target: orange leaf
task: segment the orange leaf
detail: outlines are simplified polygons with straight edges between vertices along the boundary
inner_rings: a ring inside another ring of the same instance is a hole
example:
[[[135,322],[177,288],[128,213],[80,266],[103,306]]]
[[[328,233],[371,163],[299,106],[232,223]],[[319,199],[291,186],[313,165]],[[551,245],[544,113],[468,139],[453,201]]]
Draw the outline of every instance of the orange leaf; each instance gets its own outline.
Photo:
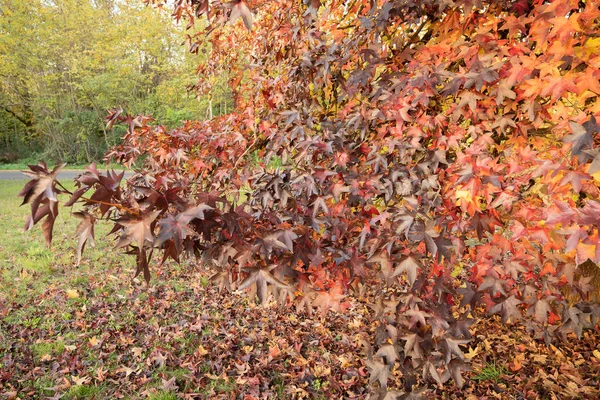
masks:
[[[540,276],[542,276],[547,273],[548,273],[552,276],[555,276],[556,274],[556,270],[552,262],[547,261],[549,262],[544,263],[544,265],[541,271],[540,272]]]

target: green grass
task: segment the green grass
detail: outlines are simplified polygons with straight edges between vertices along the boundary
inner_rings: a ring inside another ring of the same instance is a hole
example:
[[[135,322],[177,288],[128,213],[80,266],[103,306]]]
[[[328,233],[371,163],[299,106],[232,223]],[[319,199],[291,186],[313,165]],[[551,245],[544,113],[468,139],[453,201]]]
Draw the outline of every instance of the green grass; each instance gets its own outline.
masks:
[[[40,395],[45,397],[48,396],[48,397],[54,394],[54,391],[50,389],[55,386],[55,382],[51,379],[43,377],[37,379],[33,382],[33,386],[34,388]]]
[[[104,397],[101,394],[101,390],[98,386],[80,385],[75,385],[70,388],[63,398],[64,399],[71,399],[75,400],[84,399],[100,399]]]
[[[31,347],[31,349],[35,355],[39,358],[43,357],[45,355],[59,355],[64,351],[65,347],[65,343],[61,340],[57,340],[56,342],[48,343],[34,343]]]
[[[507,370],[503,366],[499,366],[494,362],[492,363],[487,363],[485,367],[476,375],[472,379],[476,381],[488,381],[499,382],[502,375],[506,374]]]
[[[28,170],[28,165],[34,165],[38,163],[41,159],[36,158],[34,159],[28,159],[20,160],[16,162],[12,163],[0,163],[0,170]],[[119,164],[111,163],[107,165],[102,162],[97,162],[97,166],[101,169],[110,169],[121,170],[125,168]],[[65,167],[65,169],[82,170],[86,167],[92,163],[79,164],[81,163],[68,163]],[[58,163],[51,162],[47,160],[45,160],[49,167],[51,168]]]
[[[59,214],[55,222],[53,243],[51,247],[47,247],[41,231],[40,223],[27,233],[23,229],[26,218],[30,211],[29,205],[20,206],[22,199],[16,196],[27,181],[14,180],[16,181],[0,181],[0,231],[3,235],[0,244],[0,299],[11,298],[22,304],[33,296],[42,294],[48,287],[54,284],[65,290],[78,288],[85,289],[88,285],[90,278],[94,276],[98,264],[107,268],[111,265],[133,265],[133,261],[126,257],[121,257],[118,252],[112,251],[112,241],[103,237],[109,232],[110,224],[98,223],[96,229],[97,248],[86,247],[80,267],[75,267],[75,260],[77,240],[74,234],[79,220],[70,216],[71,208],[59,206]],[[62,195],[58,198],[64,203],[67,199],[68,195]],[[72,188],[74,183],[68,182],[66,186]]]
[[[232,380],[216,379],[217,380],[212,380],[205,390],[209,393],[211,388],[214,392],[219,393],[229,393],[234,391],[236,387],[236,383]]]
[[[149,397],[150,400],[176,400],[178,399],[176,395],[175,394],[171,392],[161,391],[161,392],[154,394]]]

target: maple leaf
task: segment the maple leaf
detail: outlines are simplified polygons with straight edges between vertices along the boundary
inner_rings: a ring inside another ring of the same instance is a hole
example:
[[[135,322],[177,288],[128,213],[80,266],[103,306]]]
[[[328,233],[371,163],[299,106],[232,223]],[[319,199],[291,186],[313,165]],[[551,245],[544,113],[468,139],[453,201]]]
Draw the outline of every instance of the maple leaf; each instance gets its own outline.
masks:
[[[498,313],[502,314],[502,320],[505,324],[509,319],[514,318],[514,320],[518,320],[522,317],[521,313],[517,306],[522,302],[512,295],[510,297],[492,307],[489,312],[493,314]]]
[[[395,313],[398,305],[401,301],[394,298],[388,299],[383,299],[382,297],[378,297],[375,304],[367,304],[368,307],[372,309],[375,313],[376,318],[378,318],[385,314],[391,314]]]
[[[58,213],[58,203],[57,195],[59,192],[56,187],[56,177],[60,171],[66,164],[57,165],[52,171],[48,170],[46,163],[42,161],[37,165],[29,165],[30,171],[22,171],[27,175],[31,177],[19,194],[23,199],[22,205],[30,203],[31,213],[25,224],[25,230],[29,230],[38,222],[43,218],[42,229],[47,245],[50,246],[52,241],[54,223]]]
[[[405,357],[410,357],[415,360],[420,360],[423,356],[423,351],[420,345],[423,340],[418,334],[414,333],[402,337],[403,341],[405,339],[404,352]]]
[[[390,344],[386,344],[380,348],[376,354],[376,356],[380,357],[384,360],[385,364],[386,364],[393,367],[397,358],[398,358],[398,352],[395,346],[395,345]]]
[[[72,213],[72,215],[82,220],[81,221],[76,230],[76,236],[80,237],[78,238],[77,255],[77,260],[76,265],[80,264],[82,253],[84,249],[87,242],[89,241],[91,246],[95,246],[94,239],[94,226],[96,220],[94,216],[89,213],[85,211],[81,211]]]
[[[229,23],[231,24],[235,23],[237,19],[241,17],[246,28],[250,31],[252,30],[253,20],[251,12],[245,1],[236,0],[226,4],[231,8],[231,13],[229,19]]]
[[[353,276],[366,277],[367,273],[364,267],[366,261],[364,257],[361,256],[355,247],[352,251],[352,255],[347,262],[351,269]]]
[[[457,360],[458,359],[453,359],[447,366],[448,371],[450,372],[455,383],[460,390],[464,385],[464,379],[462,378],[461,371],[467,371],[471,370],[470,366],[461,361]]]
[[[590,150],[587,150],[586,153],[592,158],[592,162],[590,164],[588,168],[588,174],[592,175],[597,173],[600,169],[600,149],[594,149]]]
[[[565,137],[564,141],[568,143],[572,143],[571,152],[573,156],[577,156],[580,160],[584,160],[589,157],[584,150],[590,149],[593,145],[593,134],[599,132],[600,132],[600,127],[596,122],[595,116],[591,116],[589,120],[582,125],[574,122],[569,122],[569,124],[573,133]]]
[[[119,202],[121,198],[120,184],[125,172],[116,173],[115,171],[107,171],[106,175],[100,173],[97,169],[94,163],[86,168],[85,172],[76,178],[76,185],[80,186],[72,195],[65,205],[70,206],[76,203],[84,193],[93,188],[95,189],[91,196],[85,202],[86,205],[98,205],[102,216],[106,214],[113,206],[120,206],[114,202]]]
[[[530,314],[533,313],[535,319],[540,323],[545,324],[548,320],[548,314],[552,311],[552,307],[550,305],[547,300],[540,299],[535,302],[534,307],[529,309],[528,313]]]
[[[387,381],[389,377],[390,373],[389,366],[379,361],[367,360],[366,362],[367,366],[370,370],[370,374],[369,383],[379,382],[381,388],[387,388]]]
[[[462,339],[454,339],[450,337],[447,337],[442,340],[442,345],[444,349],[444,354],[446,365],[451,361],[453,355],[454,355],[463,362],[465,359],[464,354],[458,345],[463,345],[467,344],[471,342],[470,340]]]
[[[67,164],[65,163],[57,165],[52,171],[48,170],[46,163],[42,161],[37,165],[29,165],[30,171],[21,171],[26,175],[32,178],[24,187],[19,194],[23,199],[22,205],[32,202],[32,215],[35,215],[36,209],[42,199],[46,198],[51,201],[55,202],[57,201],[56,178],[61,169]]]
[[[510,82],[507,81],[509,80],[502,80],[497,87],[496,103],[499,107],[503,103],[505,98],[508,98],[513,100],[516,99],[516,94],[512,89],[511,91],[511,86]]]
[[[500,279],[496,276],[486,276],[483,283],[478,287],[478,291],[482,291],[486,289],[490,289],[490,294],[494,297],[498,294],[507,295],[504,289],[504,285],[507,283],[504,280]]]
[[[293,245],[293,241],[297,239],[298,235],[294,232],[291,230],[281,230],[277,232],[276,233],[277,237],[278,235],[279,243],[283,243],[285,249],[291,252],[295,251],[294,250]]]
[[[412,257],[407,257],[398,264],[392,275],[392,277],[398,276],[404,272],[406,272],[409,285],[412,287],[416,279],[418,270],[420,266],[418,262]]]
[[[217,283],[219,288],[219,292],[221,292],[225,289],[230,292],[231,290],[231,284],[230,275],[229,271],[225,270],[221,270],[212,275],[209,279],[209,281]]]
[[[173,377],[167,380],[165,379],[161,379],[162,381],[163,390],[176,392],[179,388],[176,382],[177,377],[173,375]]]
[[[138,117],[135,117],[130,115],[126,115],[121,121],[126,123],[128,127],[128,132],[132,135],[135,129],[135,128],[142,127],[143,125]]]
[[[289,286],[277,279],[269,272],[278,266],[276,265],[271,265],[271,266],[264,268],[244,269],[249,272],[248,276],[244,279],[238,288],[240,290],[246,289],[252,285],[256,285],[257,295],[261,304],[266,304],[268,292],[267,284],[270,284],[278,288],[285,289],[290,289]]]
[[[460,95],[460,101],[457,107],[457,109],[461,109],[464,105],[468,105],[470,109],[473,113],[475,113],[477,108],[477,100],[483,99],[481,95],[477,93],[469,91],[463,91]]]
[[[157,236],[154,245],[160,246],[169,239],[173,239],[175,246],[175,250],[177,254],[181,253],[183,240],[187,237],[194,234],[194,232],[188,225],[190,221],[197,218],[200,219],[204,219],[204,211],[212,210],[213,208],[205,204],[201,204],[185,210],[174,216],[172,215],[168,215],[158,221],[158,225],[160,226],[160,230]]]
[[[143,272],[145,282],[149,285],[150,279],[149,260],[149,256],[147,252],[145,247],[141,247],[137,248],[133,248],[126,253],[129,254],[135,254],[136,258],[136,271],[134,275],[134,279],[141,273]]]
[[[53,229],[54,223],[58,214],[58,202],[54,202],[46,198],[44,198],[37,206],[35,214],[32,216],[28,216],[24,228],[25,230],[29,230],[38,222],[42,219],[45,218],[42,224],[42,231],[47,245],[50,246],[53,238]]]
[[[124,111],[122,107],[118,107],[120,108],[116,108],[109,110],[108,114],[105,119],[106,119],[107,123],[106,128],[108,129],[112,129],[112,128],[116,122],[120,122],[123,118],[121,115]]]
[[[435,365],[428,361],[424,364],[423,369],[423,371],[422,375],[426,380],[427,376],[431,376],[439,386],[443,385],[442,379]]]
[[[152,224],[161,212],[159,211],[153,211],[142,216],[128,217],[124,217],[118,220],[117,221],[117,225],[124,227],[124,232],[122,233],[116,246],[118,248],[127,246],[134,243],[139,249],[143,248],[146,243],[152,244],[154,241],[154,236],[152,230]]]
[[[339,285],[335,285],[327,291],[318,291],[313,301],[312,306],[321,308],[321,314],[325,315],[327,311],[334,310],[340,312],[346,309],[349,305],[348,303],[342,301],[345,297],[342,289]]]

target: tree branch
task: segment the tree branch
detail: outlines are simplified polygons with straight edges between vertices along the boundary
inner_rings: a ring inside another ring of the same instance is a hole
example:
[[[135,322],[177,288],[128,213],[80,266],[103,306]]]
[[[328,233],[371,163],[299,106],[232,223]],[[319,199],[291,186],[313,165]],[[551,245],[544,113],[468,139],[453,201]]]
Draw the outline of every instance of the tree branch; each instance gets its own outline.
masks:
[[[29,120],[27,120],[17,114],[6,106],[4,106],[3,109],[27,127],[32,127],[33,125],[33,123]]]

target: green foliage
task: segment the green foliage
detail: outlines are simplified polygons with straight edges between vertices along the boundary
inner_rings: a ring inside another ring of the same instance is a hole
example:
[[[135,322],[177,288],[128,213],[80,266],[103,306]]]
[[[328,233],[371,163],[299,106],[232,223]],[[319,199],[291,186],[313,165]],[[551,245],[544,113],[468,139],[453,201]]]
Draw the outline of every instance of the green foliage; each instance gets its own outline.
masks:
[[[161,391],[161,392],[154,394],[149,397],[150,400],[177,400],[177,395],[172,392]]]
[[[37,343],[32,345],[31,348],[35,356],[39,358],[45,355],[57,355],[62,353],[65,349],[65,345],[63,341],[57,341],[49,343]]]
[[[71,399],[75,400],[84,399],[96,399],[100,398],[101,391],[99,387],[95,386],[83,385],[75,385],[65,394],[64,399]]]
[[[506,374],[508,371],[503,366],[499,366],[494,362],[492,363],[487,363],[485,367],[476,375],[472,377],[473,380],[480,381],[492,381],[498,383],[502,375]]]
[[[188,53],[180,44],[184,39],[185,25],[172,25],[168,11],[145,6],[138,0],[100,2],[89,0],[58,0],[51,2],[40,0],[5,0],[0,5],[0,129],[0,163],[11,163],[37,152],[43,158],[81,164],[101,159],[106,150],[117,143],[124,132],[122,128],[106,129],[104,119],[109,109],[120,106],[131,112],[152,115],[158,123],[174,128],[184,120],[205,118],[210,113],[208,97],[187,96],[184,88],[197,80],[193,72],[199,56]],[[213,100],[213,108],[231,101],[223,79],[218,79],[215,84],[222,94]]]

